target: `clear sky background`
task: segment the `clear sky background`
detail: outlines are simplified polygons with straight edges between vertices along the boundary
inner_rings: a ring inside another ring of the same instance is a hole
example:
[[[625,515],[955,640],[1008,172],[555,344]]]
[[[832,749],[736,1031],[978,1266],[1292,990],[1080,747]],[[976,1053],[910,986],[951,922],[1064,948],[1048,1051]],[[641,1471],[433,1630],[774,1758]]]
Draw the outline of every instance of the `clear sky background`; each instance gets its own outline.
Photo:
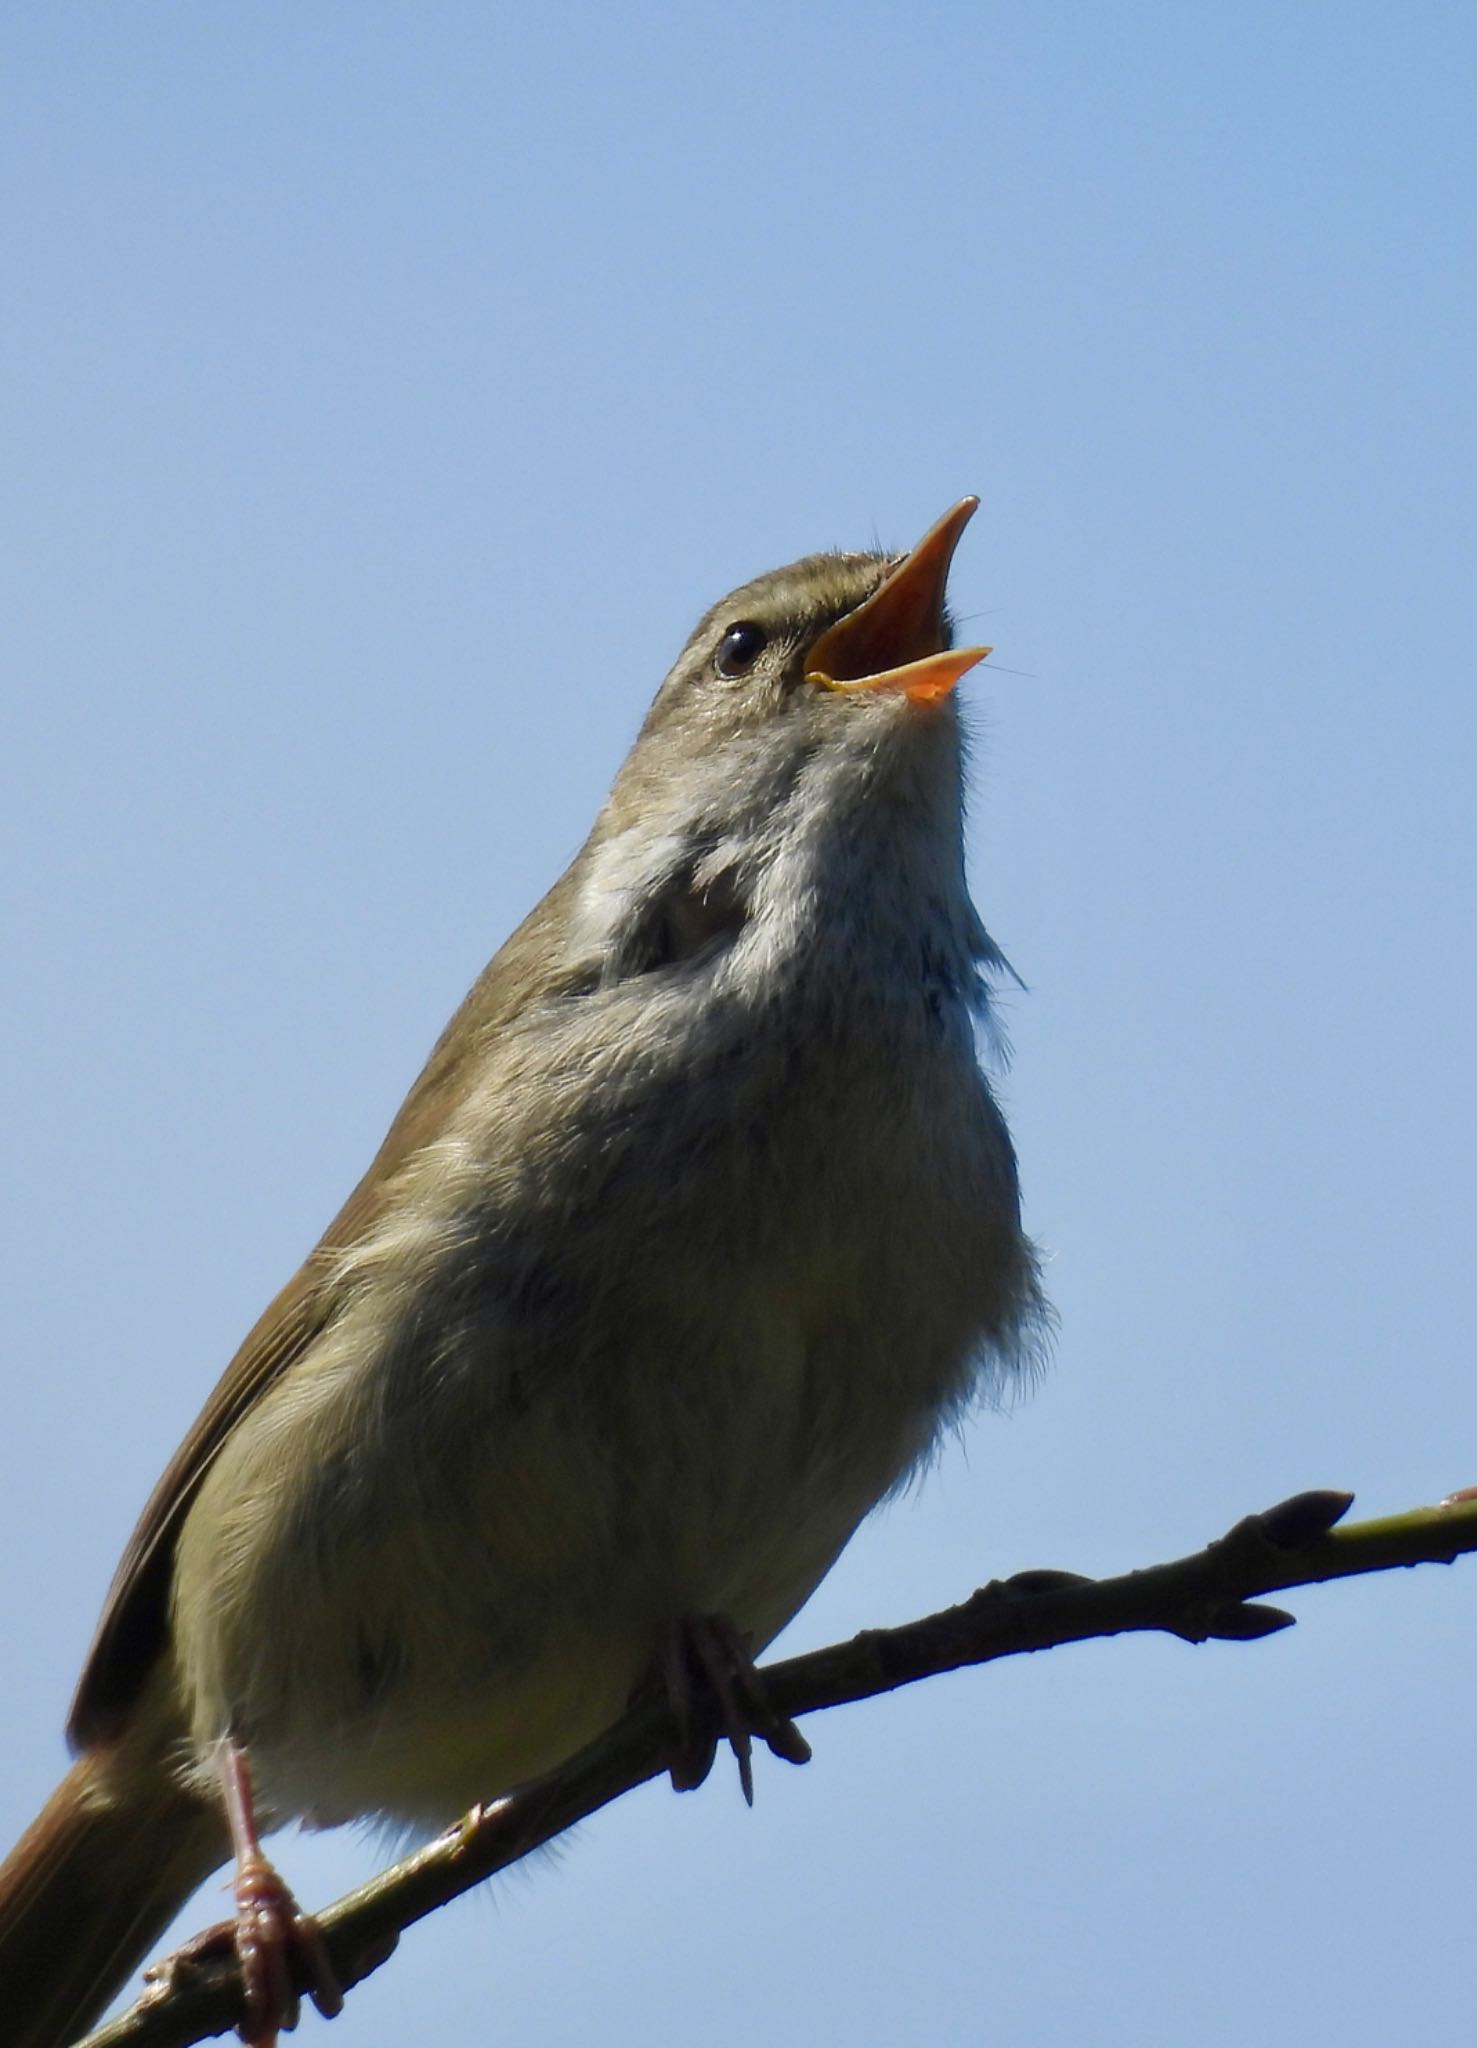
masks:
[[[1111,1572],[1179,1553],[1300,1487],[1347,1485],[1377,1514],[1477,1481],[1473,1355],[1474,429],[1477,14],[1467,5],[746,5],[18,4],[0,25],[4,299],[0,797],[4,974],[0,1834],[19,1830],[63,1764],[59,1727],[107,1580],[143,1497],[242,1333],[338,1206],[463,987],[575,849],[653,690],[700,611],[739,580],[822,545],[906,544],[965,490],[984,500],[955,568],[955,604],[998,655],[964,686],[981,739],[970,845],[976,900],[1022,977],[1005,1096],[1062,1326],[1053,1375],[1011,1418],[982,1418],[923,1489],[869,1525],[784,1641],[793,1649],[922,1612],[1027,1565]],[[754,1815],[725,1771],[694,1799],[653,1787],[587,1826],[563,1855],[412,1932],[332,2037],[350,2044],[930,2041],[1166,2048],[1447,2038],[1471,2026],[1477,1563],[1298,1594],[1299,1627],[1257,1647],[1133,1639],[1022,1660],[823,1717],[809,1771],[762,1761]],[[306,1901],[325,1901],[375,1864],[375,1848],[347,1833],[277,1843]]]

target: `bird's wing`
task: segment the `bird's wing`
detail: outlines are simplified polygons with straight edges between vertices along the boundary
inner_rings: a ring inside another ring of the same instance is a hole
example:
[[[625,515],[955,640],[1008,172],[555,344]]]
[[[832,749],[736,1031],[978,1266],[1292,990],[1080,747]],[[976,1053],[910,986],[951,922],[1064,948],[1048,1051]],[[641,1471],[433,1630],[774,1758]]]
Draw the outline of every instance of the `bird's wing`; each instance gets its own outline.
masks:
[[[366,1236],[382,1214],[397,1168],[435,1136],[461,1097],[463,1075],[492,1037],[538,996],[544,927],[558,915],[560,897],[572,878],[566,875],[497,954],[444,1031],[363,1179],[298,1271],[266,1309],[230,1363],[159,1481],[142,1514],[113,1579],[69,1714],[67,1736],[78,1750],[107,1739],[121,1726],[167,1639],[174,1550],[182,1522],[218,1452],[236,1425],[321,1334],[334,1315],[340,1254]]]

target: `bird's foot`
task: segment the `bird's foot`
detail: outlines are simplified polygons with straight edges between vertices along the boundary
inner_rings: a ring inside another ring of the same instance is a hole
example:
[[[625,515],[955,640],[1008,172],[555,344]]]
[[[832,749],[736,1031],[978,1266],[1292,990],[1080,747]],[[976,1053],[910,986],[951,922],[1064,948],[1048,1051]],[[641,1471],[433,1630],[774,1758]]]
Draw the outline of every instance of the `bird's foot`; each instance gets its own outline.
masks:
[[[238,1862],[235,1878],[236,1918],[211,1925],[144,1973],[153,1996],[163,1998],[178,1984],[192,1980],[234,1958],[241,1975],[244,2009],[238,2032],[250,2048],[274,2048],[279,2032],[295,2027],[301,2006],[296,1981],[305,1981],[312,2000],[324,2017],[336,2016],[344,2001],[316,1921],[302,1912],[287,1885],[266,1858],[259,1852]]]
[[[244,1985],[245,2012],[240,2034],[250,2048],[274,2048],[278,2031],[295,2027],[300,2006],[294,1976],[305,1978],[310,1997],[324,2017],[334,2017],[343,2007],[343,1994],[334,1974],[317,1921],[300,1910],[292,1893],[270,1862],[260,1854],[238,1862],[235,1881],[236,1916],[233,1936]]]
[[[777,1757],[797,1765],[809,1761],[812,1751],[793,1720],[779,1713],[771,1704],[745,1638],[726,1616],[689,1617],[663,1629],[657,1661],[660,1683],[676,1727],[676,1745],[668,1770],[674,1790],[696,1789],[711,1771],[719,1738],[726,1738],[734,1751],[745,1801],[753,1805],[752,1738],[757,1735]]]

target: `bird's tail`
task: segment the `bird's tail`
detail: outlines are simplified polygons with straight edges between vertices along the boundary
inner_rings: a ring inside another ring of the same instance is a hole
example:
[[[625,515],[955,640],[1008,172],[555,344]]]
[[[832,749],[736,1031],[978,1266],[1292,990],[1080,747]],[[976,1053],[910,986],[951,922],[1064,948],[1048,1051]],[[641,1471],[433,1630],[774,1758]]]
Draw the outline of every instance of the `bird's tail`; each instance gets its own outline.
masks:
[[[63,2048],[90,2026],[154,1944],[191,1892],[228,1853],[223,1815],[187,1793],[164,1771],[123,1775],[105,1752],[92,1751],[79,1758],[0,1870],[0,2040],[6,2048]]]

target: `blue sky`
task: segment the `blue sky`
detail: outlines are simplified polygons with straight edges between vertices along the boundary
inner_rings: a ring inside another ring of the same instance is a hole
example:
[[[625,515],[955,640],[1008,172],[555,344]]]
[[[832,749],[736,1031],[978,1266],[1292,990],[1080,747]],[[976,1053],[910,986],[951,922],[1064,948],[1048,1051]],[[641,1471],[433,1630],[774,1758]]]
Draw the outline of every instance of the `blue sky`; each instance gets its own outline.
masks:
[[[463,987],[575,849],[654,688],[700,611],[737,581],[821,545],[906,544],[963,491],[981,494],[952,591],[996,661],[965,684],[979,741],[970,848],[976,900],[1028,987],[1007,1004],[1016,1060],[1003,1087],[1062,1325],[1053,1375],[1008,1418],[982,1418],[923,1488],[869,1525],[785,1640],[792,1649],[949,1602],[988,1576],[1035,1564],[1106,1573],[1178,1553],[1301,1486],[1346,1485],[1383,1513],[1477,1481],[1472,1222],[1474,362],[1477,21],[1465,6],[842,5],[658,8],[204,4],[15,6],[0,27],[4,245],[1,763],[4,1429],[0,1835],[18,1831],[58,1773],[66,1701],[117,1553],[159,1469],[244,1330],[338,1206]],[[345,2042],[753,2040],[1382,2044],[1468,2024],[1477,1564],[1295,1595],[1300,1627],[1257,1647],[1131,1641],[1057,1652],[823,1717],[809,1771],[762,1765],[755,1815],[726,1776],[690,1800],[652,1789],[586,1827],[562,1856],[419,1929],[337,2025]],[[350,1833],[278,1844],[305,1898],[327,1899],[376,1860]]]

